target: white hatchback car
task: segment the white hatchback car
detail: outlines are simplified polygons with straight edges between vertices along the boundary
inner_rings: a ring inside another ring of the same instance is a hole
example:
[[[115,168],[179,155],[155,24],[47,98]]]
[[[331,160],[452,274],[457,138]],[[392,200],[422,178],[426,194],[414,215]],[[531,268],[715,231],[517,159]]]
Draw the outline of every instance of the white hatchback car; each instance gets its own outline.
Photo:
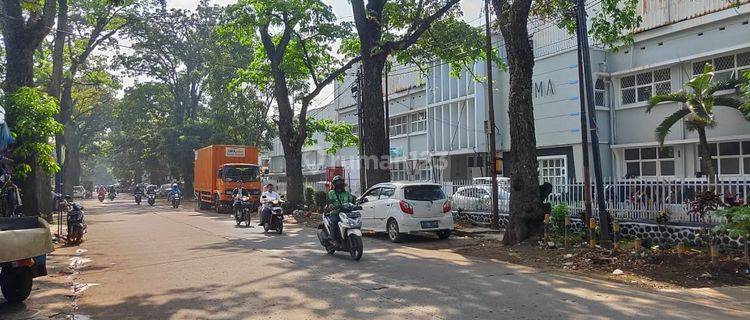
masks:
[[[441,185],[428,183],[389,182],[375,185],[370,188],[357,200],[362,208],[362,229],[378,232],[387,232],[389,239],[393,242],[399,242],[403,240],[403,235],[408,233],[425,232],[435,232],[440,239],[447,239],[453,229],[453,219],[451,211],[451,203],[443,191]]]

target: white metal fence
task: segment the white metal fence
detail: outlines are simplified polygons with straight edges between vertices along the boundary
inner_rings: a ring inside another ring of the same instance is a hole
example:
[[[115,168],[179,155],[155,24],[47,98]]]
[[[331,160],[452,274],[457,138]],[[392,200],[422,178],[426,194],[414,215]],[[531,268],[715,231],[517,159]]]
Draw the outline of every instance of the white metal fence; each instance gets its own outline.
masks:
[[[705,179],[651,179],[647,180],[631,179],[604,183],[604,198],[607,210],[615,219],[648,222],[656,222],[659,212],[669,211],[669,222],[686,223],[697,223],[701,222],[698,216],[689,212],[689,208],[697,193],[713,189],[720,195],[731,193],[746,203],[750,202],[750,179],[740,178],[724,178],[710,185]],[[475,180],[455,180],[438,182],[442,187],[444,192],[452,201],[453,209],[476,213],[491,213],[491,185]],[[554,191],[546,200],[552,204],[565,204],[574,215],[584,211],[584,182],[570,180],[562,184],[554,185]],[[501,180],[499,184],[498,201],[500,213],[509,213],[510,188],[507,180]],[[594,212],[598,211],[598,204],[594,183],[591,185],[591,201]],[[326,189],[321,183],[305,183],[305,188],[310,187],[317,191]],[[282,182],[274,182],[278,192],[282,194],[286,193],[286,184]]]
[[[669,221],[683,223],[700,223],[700,217],[689,212],[689,208],[697,193],[713,189],[720,195],[730,193],[747,203],[750,199],[750,180],[739,178],[727,178],[710,185],[707,181],[698,179],[646,180],[631,179],[604,183],[604,198],[607,210],[614,217],[621,220],[656,222],[659,213],[665,211],[669,212]],[[447,181],[440,182],[446,195],[452,198],[454,209],[470,212],[491,212],[490,185],[476,184],[472,181]],[[584,211],[584,184],[571,179],[564,184],[554,186],[555,192],[546,199],[552,205],[563,204],[568,206],[573,214]],[[500,213],[509,213],[509,194],[511,190],[502,184],[498,193]],[[595,213],[598,209],[598,203],[595,190],[595,184],[592,183],[591,194],[592,207]],[[717,221],[712,219],[706,222]]]

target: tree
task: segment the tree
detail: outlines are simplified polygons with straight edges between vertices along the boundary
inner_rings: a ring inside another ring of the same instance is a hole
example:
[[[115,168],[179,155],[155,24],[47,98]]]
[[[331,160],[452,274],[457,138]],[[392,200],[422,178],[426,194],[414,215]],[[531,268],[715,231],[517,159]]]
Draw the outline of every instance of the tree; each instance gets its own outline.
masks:
[[[307,111],[312,101],[324,87],[342,76],[344,72],[360,59],[355,58],[343,64],[336,59],[332,53],[332,44],[348,34],[348,23],[338,24],[330,7],[319,0],[242,0],[237,4],[229,7],[226,20],[220,31],[228,40],[251,46],[254,54],[254,60],[249,66],[240,72],[239,82],[249,83],[259,88],[273,87],[273,95],[278,113],[277,126],[285,157],[287,180],[287,199],[293,206],[303,204],[302,148],[308,136]]]
[[[714,106],[720,106],[735,109],[741,112],[746,120],[750,121],[750,106],[737,97],[715,94],[724,90],[739,90],[742,80],[713,81],[714,75],[714,67],[710,64],[706,64],[702,73],[693,77],[685,85],[690,91],[682,91],[675,93],[657,95],[650,98],[646,112],[651,112],[656,105],[665,102],[677,102],[682,104],[680,108],[662,121],[655,130],[656,138],[660,145],[663,145],[665,139],[675,124],[684,119],[687,130],[697,132],[699,139],[699,154],[701,158],[701,169],[713,183],[716,179],[716,169],[711,161],[712,157],[708,144],[706,130],[716,126],[717,124],[714,118]]]
[[[94,51],[103,47],[115,45],[116,41],[113,37],[128,23],[124,17],[128,14],[133,5],[133,1],[125,1],[119,5],[112,4],[107,1],[95,0],[81,0],[73,2],[72,6],[68,6],[67,0],[58,0],[60,5],[58,15],[58,29],[54,38],[52,75],[48,89],[49,94],[59,99],[60,105],[60,112],[57,119],[66,127],[65,133],[56,137],[58,159],[65,159],[63,166],[62,193],[67,194],[72,193],[72,187],[80,182],[80,140],[80,136],[76,130],[77,124],[73,122],[73,115],[75,107],[73,97],[74,85],[80,71],[86,71],[88,61]],[[65,153],[63,156],[61,146],[65,146]],[[67,51],[67,58],[62,54]]]
[[[503,240],[503,244],[516,244],[542,231],[542,223],[545,213],[541,204],[539,193],[532,92],[532,81],[534,62],[534,53],[530,40],[528,21],[531,16],[556,22],[560,26],[565,26],[571,34],[576,24],[574,3],[568,0],[549,0],[543,1],[521,0],[490,0],[497,19],[495,27],[500,30],[504,42],[509,73],[509,126],[511,145],[510,156],[511,178],[510,218]],[[624,31],[633,30],[641,21],[635,9],[638,0],[602,0],[601,11],[591,19],[592,23],[591,33],[604,44],[611,47],[624,43],[632,42],[632,35]]]
[[[367,137],[384,137],[361,140],[364,145],[364,155],[370,159],[374,157],[378,159],[377,163],[388,163],[390,152],[390,144],[386,134],[382,82],[383,71],[389,56],[394,54],[400,62],[422,64],[438,57],[449,62],[455,71],[459,71],[462,66],[483,57],[481,31],[459,20],[461,12],[456,5],[460,0],[422,0],[418,1],[404,0],[389,1],[385,0],[368,0],[366,4],[364,0],[352,0],[351,2],[357,34],[356,39],[347,41],[344,46],[344,50],[355,51],[362,59],[362,86],[361,90],[363,129]],[[372,185],[390,180],[389,168],[366,163],[366,180],[368,185]],[[428,36],[427,40],[422,39],[423,34]]]
[[[50,31],[54,21],[56,9],[56,0],[29,2],[18,0],[1,0],[0,7],[3,39],[6,60],[4,88],[6,94],[12,95],[24,87],[34,90],[34,53]],[[34,151],[23,155],[16,154],[15,160],[28,166],[31,170],[19,184],[23,192],[24,211],[29,215],[35,215],[51,211],[50,185],[46,168],[54,171],[58,168],[45,165],[48,158],[47,149],[44,145],[34,143],[33,146],[38,147]],[[24,105],[26,107],[51,107],[43,96],[37,94],[33,96],[26,92],[20,96],[37,99],[34,103]],[[24,113],[19,111],[14,114],[8,114],[8,123],[21,122],[15,117]],[[42,135],[49,132],[36,132],[40,135],[25,141],[35,141],[46,138]],[[19,139],[17,148],[26,148],[24,140]],[[22,100],[10,99],[9,103]],[[24,128],[10,128],[18,131]]]
[[[307,125],[308,126],[307,130],[309,134],[305,143],[306,146],[312,146],[318,144],[318,140],[313,137],[314,133],[319,133],[323,135],[323,141],[329,145],[325,150],[327,154],[335,154],[343,148],[352,147],[357,146],[360,142],[359,137],[353,133],[353,125],[346,122],[335,122],[329,119],[323,119],[319,120],[311,118],[308,118]]]

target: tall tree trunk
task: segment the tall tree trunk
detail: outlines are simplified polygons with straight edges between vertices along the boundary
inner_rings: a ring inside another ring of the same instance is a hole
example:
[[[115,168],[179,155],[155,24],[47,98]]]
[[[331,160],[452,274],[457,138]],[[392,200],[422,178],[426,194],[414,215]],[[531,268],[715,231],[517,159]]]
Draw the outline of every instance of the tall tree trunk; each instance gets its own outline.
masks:
[[[530,44],[527,26],[531,0],[516,0],[510,4],[501,0],[493,0],[493,6],[496,15],[500,20],[500,28],[506,48],[510,82],[509,87],[509,111],[511,148],[510,155],[510,185],[512,189],[510,193],[510,219],[503,240],[503,244],[515,244],[525,240],[541,232],[544,213],[540,198],[537,166],[535,130],[532,96],[532,81],[534,61],[533,49]]]
[[[368,138],[361,140],[364,145],[366,184],[367,188],[378,183],[390,181],[390,175],[389,166],[384,166],[381,164],[389,164],[389,158],[390,152],[388,139],[377,137],[386,137],[382,77],[386,59],[386,55],[376,55],[374,56],[363,56],[362,63],[362,75],[363,87],[361,91],[362,95],[362,113],[363,131]]]
[[[705,128],[697,128],[696,131],[698,132],[699,140],[699,154],[701,158],[700,164],[702,172],[708,177],[709,182],[713,183],[717,181],[717,173],[712,161],[711,160],[712,157],[710,151]]]

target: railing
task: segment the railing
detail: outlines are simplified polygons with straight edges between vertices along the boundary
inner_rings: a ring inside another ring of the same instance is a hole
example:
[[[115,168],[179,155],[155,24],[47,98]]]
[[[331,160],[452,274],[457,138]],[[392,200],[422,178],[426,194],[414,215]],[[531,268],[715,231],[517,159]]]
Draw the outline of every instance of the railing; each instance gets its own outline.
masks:
[[[746,203],[750,200],[750,180],[738,178],[728,178],[709,185],[708,181],[695,179],[663,180],[624,180],[604,183],[604,201],[608,212],[617,219],[655,223],[661,212],[669,212],[669,222],[690,223],[700,223],[700,217],[689,212],[689,207],[698,192],[714,189],[719,196],[730,192]],[[491,209],[490,189],[488,185],[476,184],[472,181],[448,181],[440,182],[446,195],[453,199],[454,210],[481,213],[489,213]],[[584,186],[582,182],[571,180],[563,184],[555,185],[553,193],[546,200],[552,204],[565,204],[575,216],[584,210]],[[509,213],[509,188],[501,186],[498,196],[500,213]],[[598,203],[595,191],[595,184],[591,184],[591,202],[594,213],[598,210]],[[717,219],[708,219],[707,223],[715,223]]]

